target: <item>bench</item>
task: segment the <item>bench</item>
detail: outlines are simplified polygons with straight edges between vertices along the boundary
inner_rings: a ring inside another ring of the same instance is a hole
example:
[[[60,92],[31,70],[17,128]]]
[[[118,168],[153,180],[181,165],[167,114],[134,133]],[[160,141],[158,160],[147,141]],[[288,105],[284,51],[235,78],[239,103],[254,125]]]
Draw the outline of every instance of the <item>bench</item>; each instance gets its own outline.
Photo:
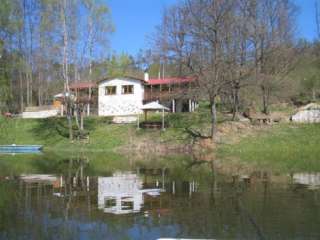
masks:
[[[250,118],[251,121],[253,122],[264,123],[266,124],[271,123],[271,119],[270,116],[261,114],[262,115],[258,114],[260,115],[255,115]]]
[[[79,131],[75,131],[74,134],[74,138],[81,142],[88,143],[89,143],[90,138],[89,137],[89,133],[88,131],[84,131],[78,130]]]
[[[141,122],[139,126],[140,128],[147,129],[161,129],[162,127],[162,122],[160,121],[144,121],[146,122]],[[166,122],[164,125],[165,129],[166,127],[167,129],[168,125]]]

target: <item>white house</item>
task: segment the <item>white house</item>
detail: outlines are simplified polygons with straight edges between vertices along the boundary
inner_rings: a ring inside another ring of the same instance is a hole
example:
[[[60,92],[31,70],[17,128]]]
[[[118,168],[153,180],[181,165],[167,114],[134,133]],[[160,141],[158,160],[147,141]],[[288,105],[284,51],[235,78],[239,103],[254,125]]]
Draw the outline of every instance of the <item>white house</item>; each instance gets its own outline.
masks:
[[[137,174],[133,174],[128,172],[124,173],[119,172],[114,174],[110,177],[98,177],[98,208],[102,210],[106,213],[117,214],[115,215],[134,213],[140,212],[143,206],[144,202],[144,194],[154,197],[158,197],[164,190],[159,188],[151,189],[143,189],[143,183],[141,179]]]
[[[144,86],[145,80],[141,79],[129,77],[120,77],[122,78],[104,79],[98,83],[98,112],[99,116],[126,116],[135,115],[141,113],[141,109],[140,109],[143,104],[144,92]]]
[[[142,182],[138,176],[134,174],[123,174],[119,173],[114,175],[111,177],[98,177],[98,208],[103,210],[106,213],[119,214],[123,214],[139,212],[141,210],[143,203],[143,194],[140,190],[142,187]]]

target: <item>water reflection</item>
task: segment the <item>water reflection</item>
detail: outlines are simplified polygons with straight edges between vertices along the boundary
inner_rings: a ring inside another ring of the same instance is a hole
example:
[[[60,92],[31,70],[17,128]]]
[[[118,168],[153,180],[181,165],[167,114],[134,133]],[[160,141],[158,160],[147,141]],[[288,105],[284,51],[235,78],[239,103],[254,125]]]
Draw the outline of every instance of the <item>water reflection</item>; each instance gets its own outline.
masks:
[[[60,178],[54,175],[40,174],[31,174],[27,175],[20,175],[19,178],[22,181],[26,183],[32,184],[33,183],[40,183],[48,185],[52,185],[56,187],[60,187],[62,184],[60,180],[61,180]]]
[[[142,189],[143,185],[142,181],[136,174],[128,173],[117,173],[110,177],[98,177],[98,203],[99,209],[101,209],[106,213],[118,214],[122,214],[135,213],[140,212],[144,202],[144,194],[155,197],[160,195],[160,192],[165,190],[156,188],[152,189]]]
[[[319,189],[320,187],[320,173],[294,173],[292,176],[293,182],[296,184],[298,184],[306,186],[310,189]]]
[[[60,173],[52,174],[13,174],[0,178],[0,239],[156,239],[162,237],[233,239],[319,239],[320,209],[319,190],[310,191],[305,188],[295,188],[296,184],[301,184],[318,186],[319,174],[292,174],[292,181],[286,176],[275,176],[270,172],[260,171],[244,174],[222,175],[212,162],[190,167],[180,164],[163,165],[133,164],[122,170],[111,169],[102,174],[92,174],[90,167],[91,161],[85,158],[59,159]]]

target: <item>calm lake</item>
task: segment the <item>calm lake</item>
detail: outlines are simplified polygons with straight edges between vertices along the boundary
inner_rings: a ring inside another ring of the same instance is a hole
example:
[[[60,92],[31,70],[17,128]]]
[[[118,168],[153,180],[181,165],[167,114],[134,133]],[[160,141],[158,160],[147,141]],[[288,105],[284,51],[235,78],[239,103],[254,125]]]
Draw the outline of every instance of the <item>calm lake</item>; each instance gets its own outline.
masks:
[[[153,239],[174,237],[179,238],[234,239],[320,239],[320,173],[295,173],[279,175],[266,171],[257,171],[246,176],[224,175],[211,163],[194,164],[189,156],[174,156],[166,158],[150,158],[134,160],[129,156],[119,156],[114,154],[100,153],[63,154],[47,153],[38,155],[0,155],[0,239]]]

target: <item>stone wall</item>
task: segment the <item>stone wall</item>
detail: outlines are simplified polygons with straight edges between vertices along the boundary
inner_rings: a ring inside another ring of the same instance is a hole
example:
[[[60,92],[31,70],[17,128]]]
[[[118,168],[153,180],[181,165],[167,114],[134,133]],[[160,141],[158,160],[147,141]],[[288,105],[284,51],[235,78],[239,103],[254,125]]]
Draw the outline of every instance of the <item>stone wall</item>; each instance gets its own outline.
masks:
[[[300,111],[291,117],[293,122],[310,123],[319,123],[320,121],[320,109],[315,109],[313,110],[304,110]]]

